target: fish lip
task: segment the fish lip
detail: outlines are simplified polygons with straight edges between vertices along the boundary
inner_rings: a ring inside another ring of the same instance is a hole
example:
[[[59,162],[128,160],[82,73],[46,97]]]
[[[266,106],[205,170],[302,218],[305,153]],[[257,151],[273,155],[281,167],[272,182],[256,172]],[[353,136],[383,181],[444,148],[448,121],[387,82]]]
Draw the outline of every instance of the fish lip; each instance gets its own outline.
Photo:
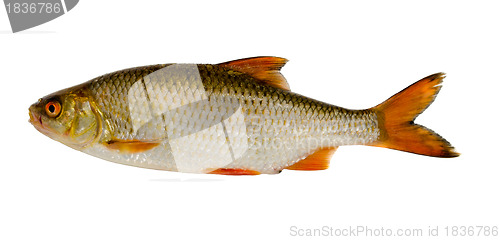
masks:
[[[30,106],[28,110],[29,114],[29,122],[34,125],[35,121],[35,120],[38,115],[35,110],[36,108],[35,103]]]
[[[30,110],[29,112],[29,118],[28,122],[32,124],[33,124],[33,116]]]
[[[31,123],[33,125],[38,124],[36,123],[40,120],[38,119],[37,118],[37,117],[35,113],[34,114],[31,107],[29,110],[29,123]],[[37,119],[38,121],[35,120]]]
[[[33,108],[30,107],[29,116],[30,117],[29,122],[38,130],[42,132],[44,131],[48,131],[48,130],[43,123],[42,118],[42,117],[34,112],[33,113]]]

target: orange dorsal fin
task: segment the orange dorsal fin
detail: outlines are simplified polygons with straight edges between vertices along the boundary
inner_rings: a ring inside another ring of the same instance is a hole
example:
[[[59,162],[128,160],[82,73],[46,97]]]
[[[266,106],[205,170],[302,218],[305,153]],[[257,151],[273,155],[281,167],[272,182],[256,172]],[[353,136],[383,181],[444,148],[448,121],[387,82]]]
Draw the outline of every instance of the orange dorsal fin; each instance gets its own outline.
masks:
[[[256,57],[252,58],[249,58],[237,60],[232,61],[218,64],[220,66],[250,75],[260,82],[268,85],[288,91],[290,91],[289,84],[280,72],[280,69],[285,65],[288,60],[284,58],[274,57]]]
[[[159,145],[161,143],[157,142],[147,142],[136,140],[112,140],[105,143],[105,145],[108,149],[117,150],[124,153],[134,153],[143,152],[151,149]]]
[[[457,157],[459,154],[455,152],[450,143],[433,131],[420,125],[414,124],[414,119],[428,107],[434,100],[441,87],[441,84],[445,76],[444,73],[438,73],[429,76],[413,84],[377,106],[370,109],[377,114],[379,122],[381,133],[379,140],[369,145],[394,149],[424,155],[438,157]]]
[[[308,171],[317,170],[324,170],[328,168],[329,166],[330,161],[331,157],[335,152],[338,148],[339,147],[331,147],[327,148],[323,148],[316,151],[302,160],[284,169],[295,170],[304,170]]]
[[[223,168],[221,168],[208,172],[210,174],[230,175],[258,175],[261,173],[259,172],[254,170],[244,169]]]

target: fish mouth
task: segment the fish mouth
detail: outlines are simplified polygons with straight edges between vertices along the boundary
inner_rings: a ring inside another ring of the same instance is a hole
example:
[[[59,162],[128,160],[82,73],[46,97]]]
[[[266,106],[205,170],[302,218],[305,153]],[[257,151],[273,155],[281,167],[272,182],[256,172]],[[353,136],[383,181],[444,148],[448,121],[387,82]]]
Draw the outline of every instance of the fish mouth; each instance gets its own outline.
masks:
[[[43,123],[41,117],[42,116],[37,116],[35,117],[33,113],[30,110],[29,112],[29,118],[30,116],[29,122],[33,125],[39,125],[43,127]]]
[[[40,127],[44,127],[43,126],[41,115],[37,114],[37,105],[41,103],[42,99],[40,98],[37,102],[31,105],[28,110],[29,112],[29,122],[36,127],[37,127],[38,124]]]
[[[32,110],[34,109],[30,107],[29,112],[29,117],[30,117],[29,121],[37,130],[45,135],[49,135],[51,133],[49,129],[45,126],[42,120],[42,117]]]

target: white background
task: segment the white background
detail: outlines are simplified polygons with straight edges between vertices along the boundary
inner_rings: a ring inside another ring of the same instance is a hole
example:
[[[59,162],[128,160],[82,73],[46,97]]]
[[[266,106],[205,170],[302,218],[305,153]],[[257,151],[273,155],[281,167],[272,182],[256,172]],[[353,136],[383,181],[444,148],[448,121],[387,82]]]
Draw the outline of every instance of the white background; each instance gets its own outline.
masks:
[[[64,16],[29,30],[12,35],[4,7],[0,9],[1,148],[0,175],[0,239],[292,239],[290,227],[315,228],[326,226],[341,228],[362,225],[374,228],[424,228],[440,225],[440,236],[444,236],[444,226],[469,225],[500,226],[498,136],[498,94],[500,75],[500,7],[495,1],[417,1],[410,3],[398,1],[142,1],[82,1]],[[60,89],[75,85],[105,73],[130,67],[161,63],[214,63],[261,55],[281,56],[290,60],[282,71],[289,81],[292,91],[340,106],[351,108],[367,108],[377,104],[421,78],[442,71],[448,74],[442,90],[434,103],[416,122],[431,128],[449,140],[462,155],[453,159],[439,159],[385,149],[361,146],[341,147],[332,159],[330,169],[316,172],[284,171],[280,174],[239,177],[174,173],[130,167],[101,160],[71,149],[40,134],[28,122],[28,107],[40,97]]]

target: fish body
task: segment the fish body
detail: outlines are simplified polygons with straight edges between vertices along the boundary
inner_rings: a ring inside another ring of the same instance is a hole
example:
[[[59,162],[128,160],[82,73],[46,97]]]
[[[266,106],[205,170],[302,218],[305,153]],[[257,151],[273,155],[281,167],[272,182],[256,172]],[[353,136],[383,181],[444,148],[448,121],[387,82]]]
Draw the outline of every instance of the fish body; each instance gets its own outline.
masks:
[[[131,68],[100,76],[85,83],[46,96],[30,107],[30,122],[42,133],[73,148],[97,157],[118,163],[145,168],[192,173],[210,173],[234,175],[275,174],[285,169],[300,170],[319,170],[328,168],[329,158],[338,147],[344,145],[367,145],[391,148],[430,156],[453,157],[458,155],[447,141],[431,131],[413,123],[414,118],[430,104],[439,90],[443,74],[436,74],[423,79],[374,108],[362,110],[350,110],[325,103],[291,92],[286,81],[279,71],[287,59],[272,57],[258,57],[217,64],[168,64]]]

